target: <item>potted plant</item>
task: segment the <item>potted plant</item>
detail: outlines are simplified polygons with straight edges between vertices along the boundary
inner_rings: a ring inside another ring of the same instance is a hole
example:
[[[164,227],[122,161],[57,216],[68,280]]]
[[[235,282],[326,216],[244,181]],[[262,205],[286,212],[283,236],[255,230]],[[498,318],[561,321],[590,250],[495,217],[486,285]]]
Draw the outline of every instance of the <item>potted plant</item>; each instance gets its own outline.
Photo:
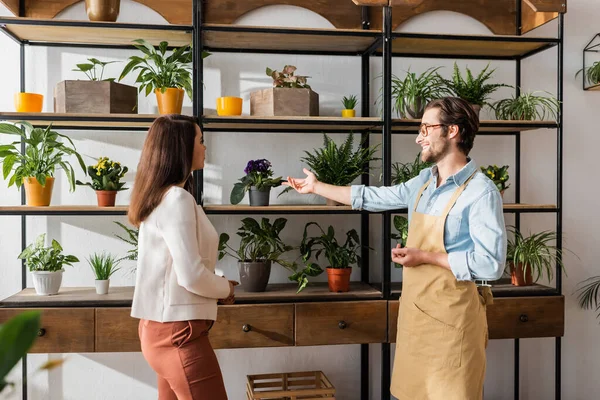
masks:
[[[108,294],[110,281],[111,276],[121,268],[118,267],[119,261],[113,255],[104,253],[101,254],[93,253],[88,260],[90,266],[95,275],[96,280],[95,281],[96,293],[100,295]]]
[[[500,192],[501,196],[503,197],[505,190],[511,186],[506,184],[509,178],[509,175],[507,171],[510,166],[506,165],[499,167],[496,165],[490,165],[486,167],[481,167],[481,171],[490,179],[492,180]]]
[[[348,292],[353,264],[361,264],[361,258],[358,253],[360,246],[360,242],[358,234],[354,228],[346,233],[346,239],[344,243],[340,244],[335,237],[335,231],[333,226],[329,226],[326,233],[317,222],[310,222],[305,225],[302,241],[300,247],[301,256],[305,265],[304,269],[295,273],[289,279],[298,283],[298,292],[305,288],[308,283],[308,277],[320,275],[324,271],[319,264],[309,261],[314,253],[317,262],[323,253],[328,264],[326,268],[328,276],[328,287],[331,292]],[[321,233],[319,236],[315,236],[309,237],[307,231],[311,225],[318,227]]]
[[[128,170],[127,166],[123,166],[118,162],[112,161],[107,157],[101,157],[96,164],[92,166],[88,166],[87,171],[93,182],[84,183],[80,181],[76,181],[76,185],[85,185],[89,186],[96,191],[98,207],[111,207],[115,206],[116,196],[118,191],[126,190],[129,188],[124,188],[125,182],[119,182],[124,177]]]
[[[416,157],[414,161],[410,163],[405,163],[397,162],[392,164],[392,185],[398,185],[404,183],[418,176],[423,169],[429,168],[433,166],[433,163],[425,162],[421,160],[421,153],[419,152]]]
[[[491,107],[495,110],[496,118],[500,120],[545,120],[546,115],[552,116],[555,121],[557,119],[559,108],[559,101],[553,96],[547,97],[536,95],[537,92],[523,93],[517,97],[513,96],[509,98],[498,101]]]
[[[62,255],[63,249],[56,240],[52,240],[52,245],[49,247],[44,247],[46,234],[42,234],[37,237],[36,241],[28,246],[18,257],[18,259],[24,259],[26,265],[32,274],[35,290],[38,295],[54,295],[58,293],[62,282],[62,275],[64,271],[63,265],[72,266],[73,263],[79,262],[78,258],[72,255]]]
[[[513,234],[513,238],[508,238],[506,259],[509,272],[510,271],[512,284],[516,286],[529,286],[536,282],[545,274],[550,281],[553,277],[553,269],[558,264],[564,271],[564,266],[562,258],[557,257],[563,253],[563,250],[549,243],[556,240],[557,236],[555,231],[544,231],[525,237],[516,229],[509,227],[508,231]]]
[[[115,22],[119,14],[120,8],[120,0],[85,0],[85,9],[88,17],[90,21],[107,22]]]
[[[344,108],[342,111],[342,117],[347,118],[354,118],[356,113],[354,109],[358,101],[357,102],[357,97],[354,95],[352,95],[349,97],[344,96],[342,102]]]
[[[405,248],[408,236],[408,231],[409,223],[407,218],[403,216],[395,215],[393,220],[393,224],[397,232],[391,232],[391,238],[396,241],[397,244],[400,244],[401,247]],[[404,266],[400,264],[394,263],[395,267],[399,268]]]
[[[461,98],[470,103],[477,115],[479,116],[481,108],[485,105],[489,105],[488,101],[491,94],[501,87],[512,87],[505,84],[500,84],[486,83],[492,76],[496,69],[488,71],[489,64],[475,77],[469,68],[465,68],[466,72],[466,80],[462,75],[455,61],[452,79],[447,79],[441,78],[444,83],[450,92],[454,95]]]
[[[93,58],[88,58],[89,63],[79,63],[73,71],[84,73],[88,80],[67,80],[59,82],[54,89],[54,112],[61,113],[92,113],[109,114],[113,113],[132,114],[137,114],[137,91],[136,87],[114,82],[115,78],[104,78],[104,68],[115,61],[106,62]]]
[[[273,79],[273,87],[257,91],[251,93],[250,100],[250,114],[257,116],[319,116],[319,97],[317,93],[313,91],[307,83],[308,76],[293,75],[297,68],[292,65],[286,65],[282,71],[273,70],[266,67],[266,74]]]
[[[265,291],[269,280],[272,261],[292,271],[296,271],[296,265],[280,258],[283,254],[293,249],[293,247],[285,244],[279,236],[288,221],[284,218],[278,218],[271,224],[268,218],[262,218],[260,225],[254,218],[246,218],[241,221],[242,225],[238,230],[237,234],[241,239],[237,252],[227,244],[231,236],[225,233],[220,234],[219,247],[219,261],[227,255],[238,260],[238,265],[241,284],[246,292],[261,292]]]
[[[267,159],[249,160],[244,171],[246,175],[239,179],[240,182],[235,183],[230,195],[230,200],[231,204],[239,204],[244,197],[246,192],[250,191],[250,206],[269,206],[270,192],[271,188],[280,186],[282,182],[282,177],[272,178],[274,172],[270,169],[272,165]]]
[[[600,83],[600,61],[595,61],[591,67],[582,68],[576,73],[575,77],[577,77],[580,73],[584,72],[584,77],[590,85],[596,85]]]
[[[419,119],[423,117],[425,106],[432,100],[440,98],[449,93],[442,79],[437,72],[440,67],[433,68],[433,67],[418,75],[409,70],[403,80],[395,76],[392,77],[392,95],[393,107],[401,118],[408,118]]]
[[[3,175],[5,180],[10,176],[8,187],[15,185],[19,188],[24,184],[26,193],[27,205],[32,206],[50,206],[55,171],[60,167],[65,172],[71,191],[75,191],[75,181],[74,170],[68,161],[64,160],[64,156],[75,155],[85,174],[85,166],[73,143],[69,137],[60,134],[51,130],[51,126],[44,129],[36,128],[26,122],[18,122],[19,126],[6,123],[0,123],[0,134],[7,134],[20,136],[21,140],[7,145],[0,145],[0,159],[3,165]],[[21,142],[25,143],[25,154],[21,153],[18,146]],[[66,139],[69,143],[58,142],[59,138]]]

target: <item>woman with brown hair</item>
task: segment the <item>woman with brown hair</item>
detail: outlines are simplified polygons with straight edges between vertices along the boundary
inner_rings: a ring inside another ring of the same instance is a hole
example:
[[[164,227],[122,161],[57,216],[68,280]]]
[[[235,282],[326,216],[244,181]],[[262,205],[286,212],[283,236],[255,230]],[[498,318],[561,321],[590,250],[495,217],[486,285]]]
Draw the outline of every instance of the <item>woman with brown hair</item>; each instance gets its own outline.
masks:
[[[217,298],[223,304],[232,304],[234,300],[234,287],[237,283],[216,275],[214,270],[217,259],[218,234],[192,195],[192,171],[203,169],[206,149],[201,131],[194,118],[180,115],[164,115],[155,120],[148,132],[137,169],[128,216],[131,223],[139,228],[137,274],[131,316],[140,319],[139,334],[143,356],[158,375],[158,400],[226,400],[227,396],[217,359],[208,339],[208,333],[217,316]]]

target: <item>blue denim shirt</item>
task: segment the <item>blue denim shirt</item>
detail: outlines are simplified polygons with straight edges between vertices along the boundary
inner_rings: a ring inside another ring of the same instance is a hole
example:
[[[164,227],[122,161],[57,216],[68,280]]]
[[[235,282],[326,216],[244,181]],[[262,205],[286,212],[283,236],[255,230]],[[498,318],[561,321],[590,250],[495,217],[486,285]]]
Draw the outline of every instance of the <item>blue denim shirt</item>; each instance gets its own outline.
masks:
[[[424,192],[417,207],[418,212],[433,215],[441,215],[456,189],[460,186],[476,171],[475,175],[450,211],[446,221],[444,243],[451,269],[457,280],[498,280],[502,275],[505,266],[507,242],[502,200],[499,192],[493,182],[478,169],[474,161],[469,160],[468,164],[455,174],[449,177],[443,184],[436,188],[437,176],[437,167],[425,169],[416,177],[403,184],[389,187],[374,187],[354,184],[351,188],[353,209],[364,209],[370,211],[381,211],[408,208],[408,219],[411,220],[416,198],[421,187],[431,178],[433,179]]]

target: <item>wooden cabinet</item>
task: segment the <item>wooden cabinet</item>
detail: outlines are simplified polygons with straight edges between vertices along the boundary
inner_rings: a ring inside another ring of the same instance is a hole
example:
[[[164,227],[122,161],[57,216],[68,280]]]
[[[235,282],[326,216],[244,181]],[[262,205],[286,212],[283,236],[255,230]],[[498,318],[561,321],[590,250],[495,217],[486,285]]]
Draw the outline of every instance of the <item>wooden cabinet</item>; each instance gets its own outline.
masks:
[[[139,320],[130,316],[131,308],[96,308],[96,319],[95,340],[97,352],[140,352],[141,350],[138,329]]]

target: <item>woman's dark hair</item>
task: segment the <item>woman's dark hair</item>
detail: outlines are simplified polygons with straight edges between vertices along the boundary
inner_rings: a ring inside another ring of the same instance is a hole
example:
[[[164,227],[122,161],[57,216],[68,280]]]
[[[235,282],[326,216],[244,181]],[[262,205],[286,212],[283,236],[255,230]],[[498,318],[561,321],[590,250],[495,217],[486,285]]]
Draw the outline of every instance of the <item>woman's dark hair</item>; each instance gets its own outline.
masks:
[[[184,188],[193,194],[192,166],[197,123],[196,118],[177,114],[162,115],[155,120],[149,129],[142,151],[133,187],[128,215],[129,222],[137,227],[145,220],[160,203],[165,192],[172,186],[185,182]]]
[[[436,108],[440,110],[439,116],[440,124],[446,125],[444,131],[447,135],[448,126],[453,125],[457,125],[459,130],[460,140],[458,144],[459,149],[467,156],[473,147],[475,137],[479,127],[479,118],[469,103],[461,98],[453,97],[446,97],[432,101],[426,106],[425,110]]]

